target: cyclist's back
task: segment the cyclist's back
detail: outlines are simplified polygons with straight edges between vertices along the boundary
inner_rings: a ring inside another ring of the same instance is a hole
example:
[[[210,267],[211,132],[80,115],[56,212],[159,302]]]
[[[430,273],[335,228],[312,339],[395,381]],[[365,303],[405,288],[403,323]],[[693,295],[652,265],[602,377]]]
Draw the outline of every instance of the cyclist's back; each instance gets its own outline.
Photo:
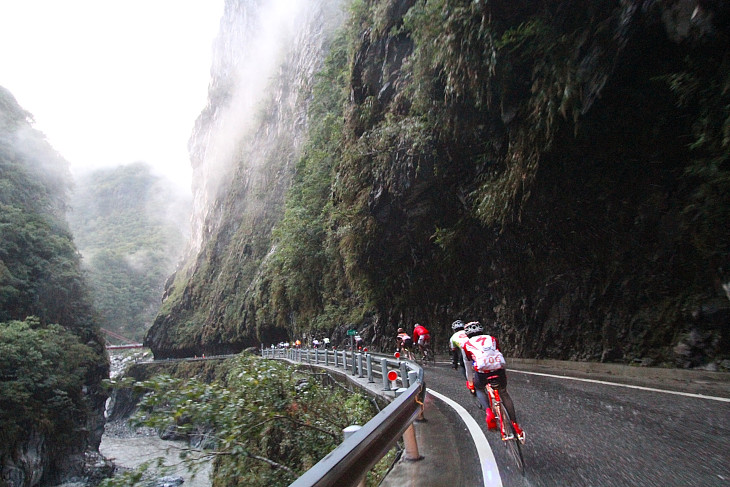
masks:
[[[399,352],[410,352],[412,345],[412,341],[411,336],[407,334],[403,328],[399,328],[397,333],[396,340],[397,348]]]
[[[524,438],[523,432],[517,422],[516,414],[513,402],[507,390],[507,379],[505,369],[506,362],[500,350],[496,337],[484,333],[483,328],[479,322],[470,322],[465,327],[465,331],[468,337],[462,348],[472,362],[474,370],[474,384],[477,396],[482,406],[487,412],[487,423],[490,429],[496,426],[490,405],[489,398],[485,391],[487,383],[499,390],[504,404],[512,420],[518,435]]]
[[[474,394],[473,377],[473,368],[468,365],[469,361],[465,356],[463,346],[469,338],[464,330],[465,325],[462,320],[455,320],[452,324],[452,331],[454,332],[450,338],[449,342],[449,346],[452,356],[452,367],[457,370],[460,364],[464,369],[464,374],[467,384],[467,388]]]
[[[417,324],[414,326],[413,337],[413,342],[418,345],[420,351],[423,352],[430,344],[430,334],[428,330],[423,325]]]

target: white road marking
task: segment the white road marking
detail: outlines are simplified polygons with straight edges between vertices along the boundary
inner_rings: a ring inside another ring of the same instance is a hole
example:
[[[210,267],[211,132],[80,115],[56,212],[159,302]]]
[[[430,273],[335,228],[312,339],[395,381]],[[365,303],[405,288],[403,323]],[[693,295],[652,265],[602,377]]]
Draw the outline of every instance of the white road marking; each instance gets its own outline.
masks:
[[[485,487],[501,487],[502,483],[496,461],[490,446],[482,430],[476,421],[465,408],[449,398],[431,389],[427,389],[427,393],[439,399],[455,410],[464,422],[475,444],[479,458]]]
[[[678,395],[724,402],[730,402],[730,398],[726,398],[699,394],[653,388],[633,385],[610,382],[592,379],[581,378],[543,373],[519,370],[515,369],[508,369],[509,373],[518,373],[534,375],[562,379],[572,380],[623,387],[648,391]]]

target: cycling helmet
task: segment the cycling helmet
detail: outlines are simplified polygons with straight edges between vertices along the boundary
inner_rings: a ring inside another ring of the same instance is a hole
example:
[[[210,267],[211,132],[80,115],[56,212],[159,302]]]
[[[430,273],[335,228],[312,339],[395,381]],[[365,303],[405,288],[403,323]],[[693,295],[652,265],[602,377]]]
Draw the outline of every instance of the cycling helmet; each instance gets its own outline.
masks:
[[[463,330],[465,326],[464,322],[461,320],[457,320],[453,322],[451,326],[452,330],[455,332],[459,330]]]
[[[483,332],[483,328],[479,321],[473,321],[475,322],[470,322],[466,324],[464,330],[468,337],[470,337],[484,333]]]
[[[402,328],[398,328],[398,333],[405,333],[405,330]]]

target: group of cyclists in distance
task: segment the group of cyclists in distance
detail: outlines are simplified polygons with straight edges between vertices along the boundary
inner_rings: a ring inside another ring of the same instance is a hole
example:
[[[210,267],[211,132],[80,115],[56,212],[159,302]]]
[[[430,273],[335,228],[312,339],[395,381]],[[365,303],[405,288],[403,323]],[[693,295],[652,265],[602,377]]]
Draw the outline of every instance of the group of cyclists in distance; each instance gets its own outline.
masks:
[[[476,396],[481,406],[486,412],[486,422],[489,430],[497,429],[497,421],[491,407],[491,399],[486,392],[487,383],[499,391],[502,401],[512,421],[515,432],[519,440],[524,443],[525,435],[517,420],[514,404],[507,390],[506,362],[501,352],[497,338],[485,332],[484,328],[478,320],[465,323],[461,320],[457,320],[452,323],[452,335],[449,341],[453,369],[463,367],[467,390]],[[403,328],[399,328],[396,338],[396,350],[412,360],[414,344],[423,357],[430,352],[430,332],[422,325],[416,323],[411,337]]]
[[[525,434],[518,423],[513,401],[507,390],[506,363],[501,351],[496,337],[487,333],[479,320],[465,323],[461,320],[455,320],[451,326],[453,333],[449,340],[452,366],[455,370],[462,366],[467,389],[475,395],[486,415],[487,429],[498,429],[497,420],[492,410],[491,399],[487,392],[487,384],[498,390],[501,400],[509,415],[515,432],[519,440],[524,443]],[[410,335],[404,328],[398,328],[396,339],[396,351],[407,359],[415,360],[414,351],[425,361],[434,360],[431,345],[431,335],[426,327],[417,323]],[[322,340],[312,339],[313,348],[330,348],[330,338],[325,338]],[[366,350],[363,340],[358,334],[353,337],[353,350]],[[303,343],[297,339],[291,346],[299,349]],[[290,343],[279,343],[279,348],[288,348]]]

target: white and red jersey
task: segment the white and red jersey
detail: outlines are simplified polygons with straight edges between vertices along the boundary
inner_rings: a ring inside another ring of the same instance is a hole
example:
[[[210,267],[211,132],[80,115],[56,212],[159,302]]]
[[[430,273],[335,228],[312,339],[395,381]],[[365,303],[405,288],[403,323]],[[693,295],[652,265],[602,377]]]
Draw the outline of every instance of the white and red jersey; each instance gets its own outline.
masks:
[[[451,337],[449,343],[449,347],[452,351],[457,349],[461,349],[466,341],[470,340],[467,335],[463,329],[454,333]]]
[[[497,339],[490,335],[479,335],[469,338],[462,347],[468,357],[472,362],[475,370],[482,372],[488,372],[502,368],[506,365],[505,359],[499,349]]]

